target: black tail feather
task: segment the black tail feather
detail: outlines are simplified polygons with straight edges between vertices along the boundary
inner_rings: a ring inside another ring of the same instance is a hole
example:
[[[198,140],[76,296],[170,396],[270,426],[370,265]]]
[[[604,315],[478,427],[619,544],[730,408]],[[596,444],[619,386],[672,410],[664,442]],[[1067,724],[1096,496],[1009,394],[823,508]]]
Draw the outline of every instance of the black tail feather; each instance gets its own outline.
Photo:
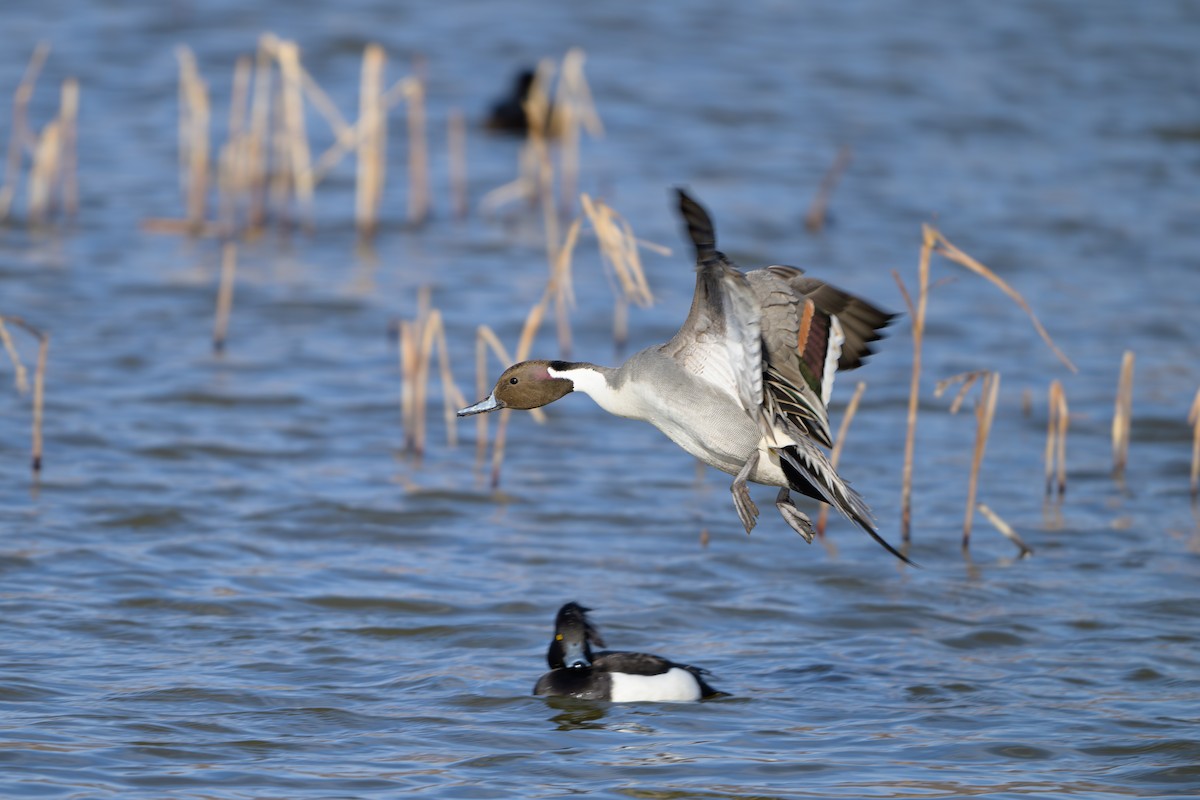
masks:
[[[686,223],[689,237],[695,248],[698,261],[703,261],[715,254],[715,230],[710,217],[704,208],[681,188],[677,188],[681,215]]]

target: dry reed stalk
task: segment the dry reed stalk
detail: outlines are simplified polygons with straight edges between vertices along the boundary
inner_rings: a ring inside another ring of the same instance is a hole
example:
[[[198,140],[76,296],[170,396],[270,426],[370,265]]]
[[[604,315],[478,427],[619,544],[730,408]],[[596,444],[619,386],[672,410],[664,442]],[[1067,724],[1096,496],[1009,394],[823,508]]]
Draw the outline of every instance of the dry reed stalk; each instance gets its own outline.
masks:
[[[455,409],[466,405],[467,401],[453,380],[442,314],[438,309],[432,309],[412,323],[402,323],[402,337],[406,337],[403,352],[408,360],[408,369],[405,375],[412,388],[408,395],[409,407],[401,410],[405,422],[406,446],[418,456],[424,454],[426,437],[426,401],[431,362],[435,345],[438,353],[439,373],[443,390],[443,411],[448,444],[454,447],[457,443],[456,417]]]
[[[236,245],[232,242],[227,242],[223,245],[222,254],[222,259],[213,329],[213,348],[215,353],[219,354],[224,351],[226,342],[233,301],[236,270]]]
[[[968,550],[973,518],[974,507],[977,494],[979,473],[994,417],[1000,382],[1000,373],[990,372],[984,377],[981,389],[981,398],[976,407],[977,430],[968,493],[968,501],[963,533],[962,548]]]
[[[447,139],[449,162],[449,180],[452,199],[452,205],[456,219],[465,219],[469,212],[466,134],[465,116],[461,109],[456,108],[451,110],[448,118]]]
[[[837,470],[844,444],[850,425],[857,411],[862,396],[866,388],[866,382],[859,381],[843,415],[830,457],[830,463],[833,469]],[[816,530],[819,536],[824,538],[830,506],[822,502],[816,526]]]
[[[1055,380],[1050,383],[1048,402],[1048,425],[1045,452],[1045,493],[1048,498],[1052,493],[1057,479],[1057,494],[1060,498],[1065,494],[1066,484],[1065,445],[1069,422],[1069,412],[1064,390],[1060,381]]]
[[[1066,485],[1066,443],[1070,419],[1069,408],[1064,389],[1058,394],[1059,406],[1057,416],[1058,426],[1056,447],[1057,475],[1057,493],[1060,498],[1065,495]]]
[[[1022,309],[1026,312],[1037,332],[1064,365],[1074,372],[1079,371],[1053,341],[1023,297],[1005,281],[984,265],[955,246],[943,235],[935,229],[931,229],[937,241],[937,253],[947,259],[983,277],[999,288]]]
[[[628,222],[602,201],[594,201],[585,193],[580,196],[582,208],[593,229],[599,244],[603,261],[611,270],[620,288],[616,295],[614,310],[614,340],[619,350],[624,346],[627,336],[627,305],[632,302],[641,307],[648,307],[654,300],[643,270],[638,249],[639,242],[633,234]]]
[[[260,38],[255,57],[253,92],[250,104],[250,126],[245,147],[243,170],[245,184],[249,193],[249,207],[247,222],[248,231],[252,234],[259,232],[265,224],[266,216],[267,184],[269,171],[267,146],[270,136],[270,127],[272,96],[273,50],[274,37],[264,33]]]
[[[913,467],[915,443],[915,430],[918,412],[922,347],[929,286],[929,269],[931,253],[937,240],[935,230],[927,225],[922,225],[923,242],[920,253],[918,271],[918,295],[915,307],[897,272],[892,273],[904,297],[912,319],[913,359],[907,415],[907,424],[902,478],[901,521],[902,542],[911,542],[911,507]]]
[[[218,184],[219,203],[218,218],[225,236],[232,236],[236,227],[236,209],[239,196],[246,192],[245,171],[247,137],[245,132],[252,63],[248,56],[240,56],[235,64],[230,104],[227,141],[220,151],[219,159]]]
[[[357,178],[355,208],[356,226],[360,237],[369,238],[373,236],[377,227],[386,167],[386,112],[381,103],[383,72],[386,62],[385,51],[379,44],[369,44],[364,51],[361,71],[358,124],[363,127],[364,133],[358,140]]]
[[[844,144],[839,150],[833,163],[822,178],[816,193],[805,217],[805,228],[814,233],[822,231],[828,219],[828,206],[829,200],[840,178],[852,159],[852,150]]]
[[[1026,558],[1032,555],[1033,551],[1020,537],[1011,526],[1001,518],[986,504],[980,503],[977,508],[983,516],[988,519],[999,532],[1015,544],[1019,550],[1018,558]]]
[[[968,550],[978,486],[978,478],[982,460],[993,420],[1000,381],[1000,374],[992,371],[975,371],[960,374],[939,382],[935,390],[935,396],[940,396],[951,385],[961,382],[961,386],[950,408],[950,413],[957,413],[968,391],[978,380],[982,379],[979,400],[976,405],[975,411],[977,423],[976,435],[969,481],[967,506],[964,524],[962,546],[964,550]]]
[[[43,331],[30,324],[19,316],[0,316],[0,328],[7,322],[21,328],[39,341],[37,363],[35,368],[32,405],[32,428],[31,465],[35,478],[40,474],[43,458],[43,421],[46,367],[48,355],[49,335]],[[14,364],[20,364],[14,348],[9,351],[10,358],[14,358]],[[7,351],[12,345],[10,338],[5,345]]]
[[[429,178],[424,81],[415,79],[408,97],[407,112],[409,143],[409,182],[408,219],[411,225],[419,225],[425,222],[429,213]]]
[[[13,367],[15,386],[18,393],[23,394],[29,390],[27,370],[21,360],[10,333],[4,322],[4,318],[0,315],[0,343],[3,347]]]
[[[550,118],[548,122],[548,132],[558,135],[562,141],[559,150],[559,190],[565,206],[576,193],[580,176],[580,132],[585,129],[594,140],[604,136],[604,128],[596,111],[588,81],[583,75],[583,63],[587,58],[580,47],[572,47],[563,57]]]
[[[544,316],[550,295],[546,292],[539,302],[534,305],[527,316],[516,348],[515,357],[517,362],[527,359],[530,350],[535,336]],[[493,444],[493,453],[491,477],[491,485],[494,489],[499,485],[500,469],[504,457],[506,442],[506,434],[509,417],[509,413],[503,413],[497,425],[496,435]]]
[[[486,215],[503,205],[514,200],[523,199],[532,204],[538,200],[540,195],[552,190],[553,167],[550,163],[546,137],[547,118],[550,112],[550,101],[546,88],[551,82],[556,67],[550,59],[542,59],[539,63],[523,104],[527,122],[527,137],[518,155],[518,175],[514,180],[486,193],[480,203],[480,209]],[[547,232],[548,257],[552,257],[553,251],[548,245],[558,237]]]
[[[1189,412],[1188,421],[1192,426],[1193,441],[1190,480],[1191,495],[1194,503],[1200,496],[1200,389],[1198,389]]]
[[[418,350],[415,323],[403,319],[398,326],[398,340],[399,364],[401,379],[400,399],[401,403],[401,422],[405,440],[405,450],[410,452],[415,449],[416,438],[415,407]]]
[[[208,184],[210,141],[209,136],[210,109],[207,85],[200,76],[194,55],[185,45],[176,49],[180,68],[180,154],[186,205],[186,219],[196,235],[205,227]]]
[[[22,153],[33,140],[33,135],[28,124],[28,108],[38,77],[50,51],[50,45],[46,42],[39,42],[35,48],[14,94],[11,129],[7,154],[4,183],[0,188],[0,223],[8,218],[17,192],[21,170]]]
[[[74,78],[69,78],[62,84],[59,116],[62,126],[61,160],[62,202],[63,209],[68,217],[74,217],[78,209],[78,161],[77,150],[78,134],[79,82]]]
[[[42,468],[43,452],[43,421],[46,365],[48,356],[49,336],[41,332],[39,336],[39,344],[37,364],[35,369],[33,403],[32,440],[31,466],[34,473],[39,475]]]
[[[1135,357],[1132,351],[1126,350],[1123,356],[1112,425],[1113,459],[1113,476],[1119,482],[1123,483],[1128,457],[1132,407],[1132,399]]]
[[[282,86],[281,101],[284,140],[282,146],[290,163],[290,172],[296,199],[306,227],[311,230],[313,223],[313,209],[314,183],[310,167],[311,158],[304,116],[303,80],[299,49],[296,41],[278,40],[275,45],[275,56],[280,69]]]
[[[585,129],[594,139],[603,136],[603,127],[593,104],[590,90],[583,71],[585,55],[582,49],[575,47],[568,51],[562,61],[559,79],[546,130],[549,136],[557,135],[560,140],[560,190],[564,208],[568,208],[577,191],[579,170],[579,145],[581,137],[581,129]]]
[[[60,169],[59,158],[61,154],[61,128],[60,121],[56,119],[47,124],[38,140],[29,177],[27,208],[28,221],[34,225],[42,224],[51,212],[55,179]]]
[[[353,125],[348,124],[325,93],[308,74],[304,71],[305,89],[314,106],[327,120],[335,134],[335,141],[311,164],[310,169],[314,185],[319,183],[350,151],[358,148],[361,142],[370,136],[371,130],[359,122]],[[380,107],[389,112],[394,106],[410,97],[415,90],[416,78],[405,77],[394,83],[380,99]],[[384,122],[386,115],[378,119]]]

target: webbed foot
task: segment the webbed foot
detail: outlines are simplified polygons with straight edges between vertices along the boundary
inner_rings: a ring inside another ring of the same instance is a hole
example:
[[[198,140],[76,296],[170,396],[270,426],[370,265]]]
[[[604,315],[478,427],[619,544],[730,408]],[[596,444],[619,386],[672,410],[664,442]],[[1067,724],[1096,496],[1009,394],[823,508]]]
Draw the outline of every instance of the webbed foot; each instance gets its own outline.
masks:
[[[750,497],[748,486],[748,479],[757,465],[759,457],[757,450],[747,461],[735,477],[730,489],[738,515],[748,535],[755,526],[759,512],[757,507]]]
[[[789,489],[781,488],[776,499],[776,507],[783,518],[791,527],[809,543],[813,541],[815,534],[810,518],[796,507],[790,498]]]

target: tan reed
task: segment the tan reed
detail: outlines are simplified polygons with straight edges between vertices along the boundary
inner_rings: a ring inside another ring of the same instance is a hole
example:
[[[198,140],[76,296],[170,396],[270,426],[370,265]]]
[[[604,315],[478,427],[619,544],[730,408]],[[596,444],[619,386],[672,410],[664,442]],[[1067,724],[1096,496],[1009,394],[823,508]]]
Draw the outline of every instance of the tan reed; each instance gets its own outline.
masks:
[[[1003,535],[1015,544],[1019,551],[1018,558],[1026,558],[1032,555],[1033,551],[1021,538],[1012,527],[990,508],[987,504],[979,503],[978,508],[979,512]]]
[[[1057,485],[1057,496],[1061,498],[1066,492],[1066,465],[1065,454],[1066,440],[1069,424],[1069,411],[1064,389],[1057,379],[1050,383],[1048,402],[1048,421],[1045,451],[1045,495],[1050,496]]]
[[[833,192],[842,174],[848,166],[852,159],[852,150],[844,144],[839,150],[833,163],[823,176],[812,202],[805,216],[805,226],[808,231],[815,233],[823,230],[828,218],[828,205]]]
[[[33,94],[37,79],[50,51],[50,44],[41,41],[35,48],[14,94],[12,116],[12,126],[10,132],[6,163],[4,183],[0,188],[0,223],[9,217],[20,179],[23,151],[32,144],[34,138],[28,123],[28,106]]]
[[[7,328],[6,323],[20,328],[38,340],[38,353],[34,376],[32,407],[32,424],[31,467],[35,478],[40,474],[43,463],[43,421],[45,386],[45,379],[49,342],[49,335],[20,317],[11,315],[0,315],[0,338],[17,374],[17,383],[18,391],[28,390],[26,372]]]
[[[61,133],[61,153],[60,160],[62,207],[66,215],[71,219],[77,213],[79,201],[78,180],[78,112],[80,96],[79,83],[75,78],[68,78],[62,85],[59,117],[62,128]]]
[[[893,275],[905,300],[912,323],[913,359],[907,415],[905,449],[902,475],[901,526],[902,542],[911,542],[912,494],[912,483],[915,446],[915,431],[919,405],[921,360],[929,284],[930,257],[936,241],[936,231],[928,225],[922,225],[922,243],[918,267],[918,294],[915,306],[898,273],[893,270]]]
[[[939,382],[935,390],[935,396],[941,396],[945,389],[957,383],[962,384],[950,408],[951,413],[957,413],[965,396],[976,382],[981,380],[980,396],[975,409],[977,425],[968,489],[968,495],[963,530],[962,549],[967,550],[969,546],[978,489],[979,473],[994,417],[1000,382],[1000,374],[993,371],[977,371],[957,375]]]
[[[358,138],[358,150],[355,212],[356,226],[360,237],[369,238],[373,236],[377,227],[386,167],[386,137],[387,127],[386,110],[382,105],[383,72],[386,62],[385,52],[379,44],[369,44],[364,51],[361,73],[359,100],[359,122],[364,133]]]
[[[188,47],[180,46],[176,52],[180,70],[180,126],[179,130],[182,186],[186,200],[186,217],[190,231],[197,235],[204,230],[206,222],[209,172],[210,142],[209,136],[210,112],[208,89],[198,70],[194,55]]]
[[[223,352],[225,348],[234,295],[234,289],[236,273],[236,245],[232,242],[226,242],[222,249],[222,261],[220,273],[212,339],[214,352],[219,354]]]
[[[28,182],[27,216],[30,224],[39,225],[46,221],[51,211],[55,181],[60,172],[61,138],[61,122],[56,119],[47,124],[38,138]]]
[[[1123,483],[1128,459],[1131,420],[1135,357],[1132,351],[1127,350],[1123,355],[1112,424],[1113,476],[1119,483]]]
[[[442,313],[437,309],[429,307],[429,289],[424,286],[419,294],[419,308],[416,320],[401,322],[399,326],[399,342],[401,381],[401,416],[405,439],[405,449],[420,457],[425,451],[427,424],[426,417],[428,386],[435,345],[437,350],[440,377],[442,385],[443,417],[446,429],[447,442],[451,447],[457,444],[457,424],[456,409],[465,405],[467,401],[453,380]]]
[[[1065,366],[1073,372],[1079,371],[1053,341],[1025,299],[1005,281],[984,265],[958,248],[939,232],[933,230],[937,243],[937,253],[947,259],[983,277],[999,288],[1028,315],[1035,329],[1043,340]]]

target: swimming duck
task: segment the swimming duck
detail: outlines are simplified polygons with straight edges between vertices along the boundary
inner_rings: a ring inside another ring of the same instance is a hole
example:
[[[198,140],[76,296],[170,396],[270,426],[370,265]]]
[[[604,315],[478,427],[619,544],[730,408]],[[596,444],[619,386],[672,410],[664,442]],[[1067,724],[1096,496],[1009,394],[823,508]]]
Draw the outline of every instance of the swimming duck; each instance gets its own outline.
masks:
[[[691,701],[725,695],[707,684],[703,677],[708,671],[649,654],[614,651],[593,652],[590,645],[605,646],[600,634],[587,615],[590,610],[570,601],[561,607],[556,617],[555,632],[547,653],[547,660],[551,670],[538,680],[533,691],[534,695],[567,696],[582,699],[621,702],[674,702]]]
[[[731,487],[735,508],[747,533],[753,529],[759,512],[749,495],[748,482],[780,487],[775,505],[786,522],[810,543],[815,535],[810,519],[789,498],[792,491],[829,503],[857,524],[898,559],[909,561],[878,534],[866,502],[836,473],[821,447],[832,447],[827,408],[836,371],[858,368],[894,315],[789,266],[770,266],[744,273],[715,247],[715,232],[708,213],[683,190],[678,190],[679,209],[697,256],[697,284],[688,317],[669,342],[643,349],[616,369],[585,362],[534,360],[511,365],[500,377],[490,396],[457,412],[463,416],[505,408],[528,409],[544,406],[574,391],[584,392],[610,414],[650,422],[690,455],[735,477]]]
[[[523,68],[515,76],[508,96],[495,101],[485,122],[485,127],[492,130],[524,135],[529,127],[524,106],[536,78],[536,72],[530,68]]]

